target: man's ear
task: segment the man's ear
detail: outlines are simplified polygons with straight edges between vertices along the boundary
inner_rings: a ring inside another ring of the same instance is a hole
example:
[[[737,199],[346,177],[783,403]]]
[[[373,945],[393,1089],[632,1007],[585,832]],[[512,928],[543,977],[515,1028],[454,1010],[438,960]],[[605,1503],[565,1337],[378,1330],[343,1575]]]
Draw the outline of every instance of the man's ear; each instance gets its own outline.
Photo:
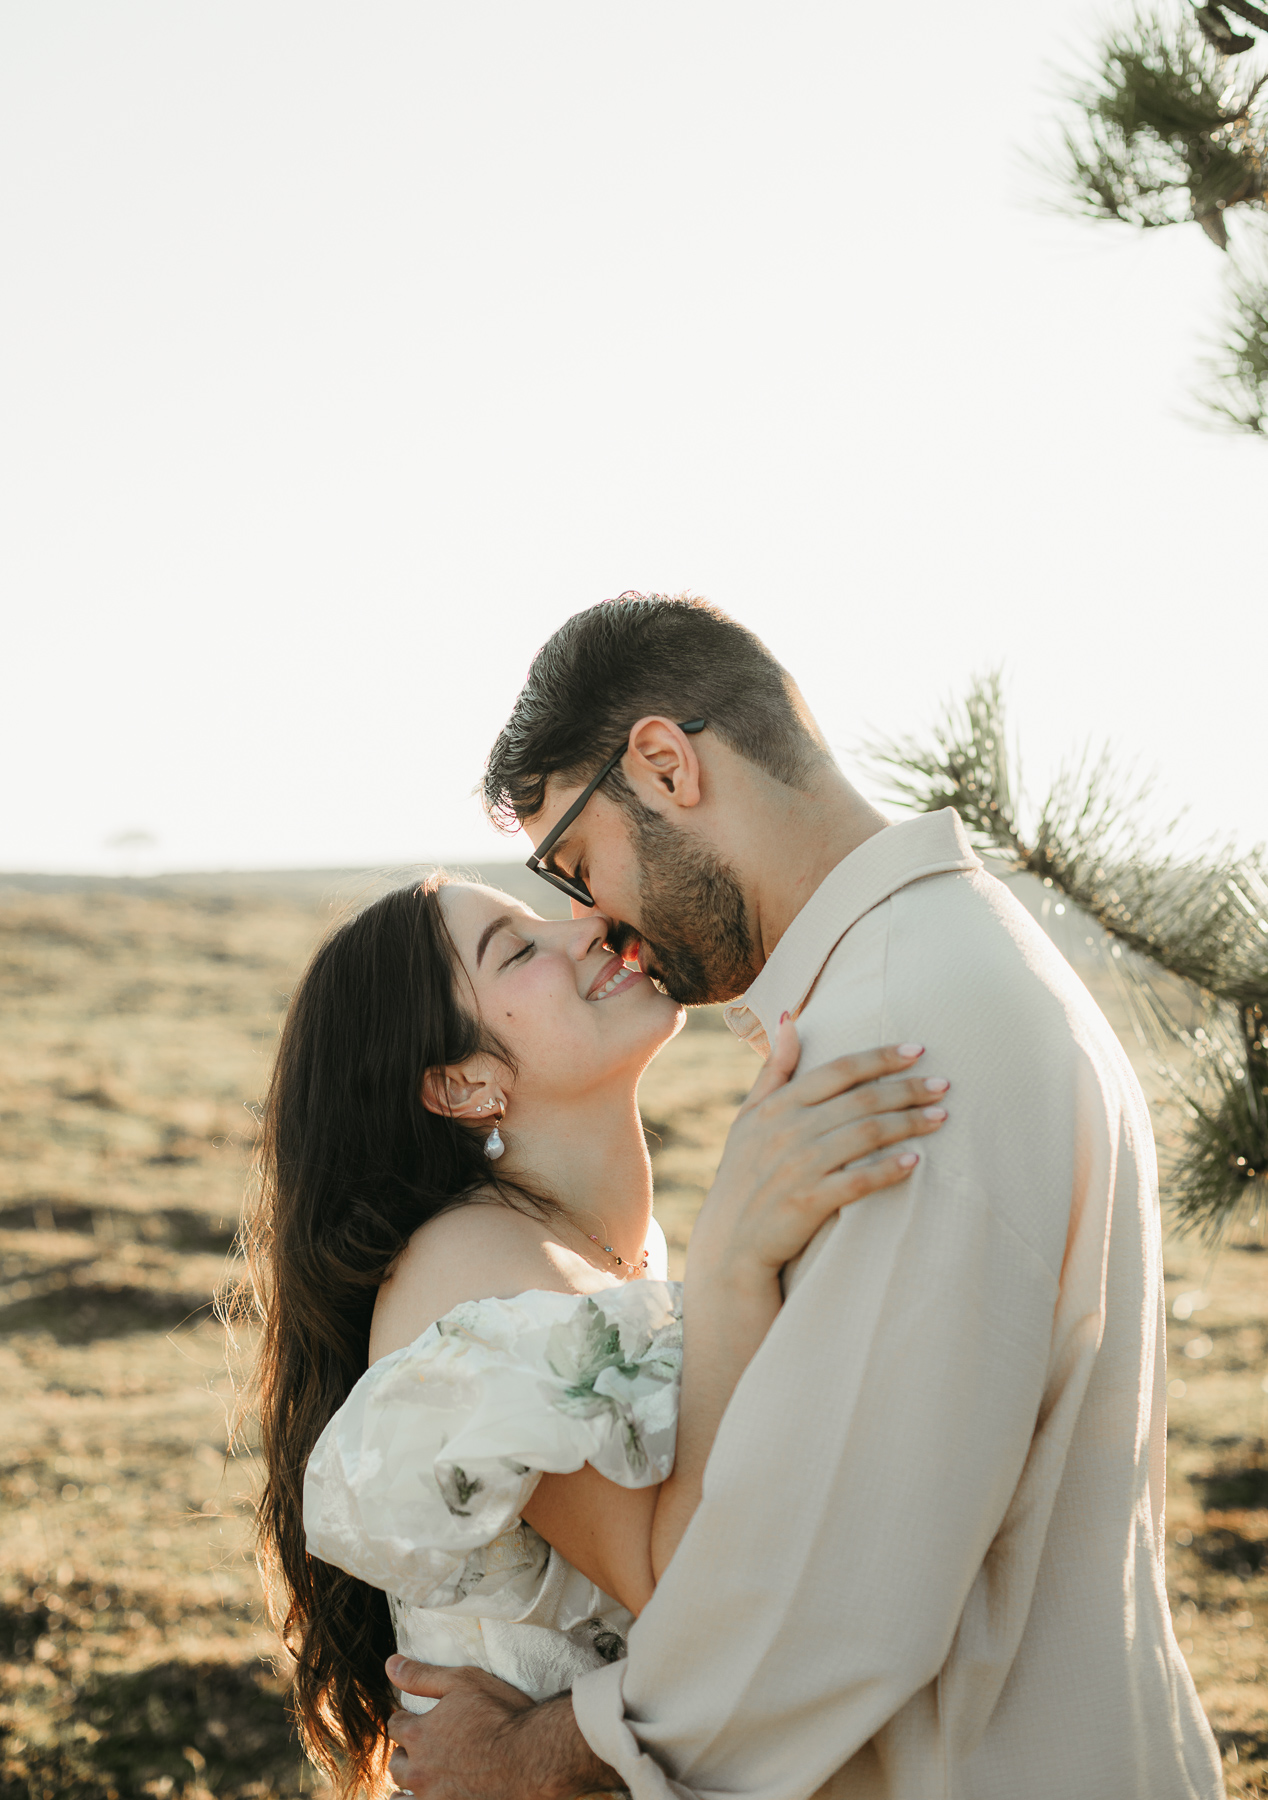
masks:
[[[505,1110],[505,1095],[497,1081],[486,1079],[482,1073],[468,1065],[452,1065],[426,1070],[420,1092],[421,1101],[426,1109],[441,1116],[465,1119],[492,1120]]]
[[[666,717],[650,716],[637,721],[631,729],[628,742],[627,777],[635,788],[644,790],[644,797],[670,801],[678,808],[692,808],[699,803],[701,796],[701,770],[693,739],[682,732],[678,725]]]

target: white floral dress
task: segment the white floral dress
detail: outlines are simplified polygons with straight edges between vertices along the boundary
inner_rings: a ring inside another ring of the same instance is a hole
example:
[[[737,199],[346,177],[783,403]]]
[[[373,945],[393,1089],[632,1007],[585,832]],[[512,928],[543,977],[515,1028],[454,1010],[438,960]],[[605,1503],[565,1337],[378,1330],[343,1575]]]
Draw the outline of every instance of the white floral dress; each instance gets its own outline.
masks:
[[[308,1463],[303,1495],[308,1552],[387,1592],[400,1651],[429,1663],[480,1666],[539,1700],[561,1691],[580,1674],[623,1656],[632,1616],[522,1522],[521,1515],[542,1474],[573,1472],[587,1463],[622,1487],[658,1484],[672,1469],[682,1355],[681,1287],[661,1279],[645,1279],[585,1296],[539,1290],[458,1305],[410,1345],[374,1363],[323,1432]],[[404,1705],[423,1712],[433,1701],[404,1695]],[[648,1262],[665,1269],[662,1237]]]

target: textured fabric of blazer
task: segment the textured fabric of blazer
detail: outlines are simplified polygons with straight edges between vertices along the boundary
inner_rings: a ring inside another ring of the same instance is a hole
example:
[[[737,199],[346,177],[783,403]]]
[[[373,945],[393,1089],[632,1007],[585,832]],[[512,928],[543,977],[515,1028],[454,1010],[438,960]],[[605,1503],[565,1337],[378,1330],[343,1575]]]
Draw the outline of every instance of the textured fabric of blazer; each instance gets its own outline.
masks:
[[[1165,1411],[1164,1318],[1155,1155],[1146,1103],[1123,1051],[1085,988],[1033,920],[977,859],[950,810],[880,829],[830,873],[789,927],[728,1023],[763,1052],[784,1009],[798,1018],[803,1067],[884,1043],[925,1043],[921,1071],[951,1078],[949,1124],[919,1145],[923,1159],[909,1182],[845,1209],[786,1272],[786,1305],[736,1390],[707,1467],[702,1504],[629,1641],[629,1660],[581,1677],[572,1698],[583,1735],[640,1800],[811,1800],[1219,1800],[1220,1757],[1172,1631],[1163,1570]]]

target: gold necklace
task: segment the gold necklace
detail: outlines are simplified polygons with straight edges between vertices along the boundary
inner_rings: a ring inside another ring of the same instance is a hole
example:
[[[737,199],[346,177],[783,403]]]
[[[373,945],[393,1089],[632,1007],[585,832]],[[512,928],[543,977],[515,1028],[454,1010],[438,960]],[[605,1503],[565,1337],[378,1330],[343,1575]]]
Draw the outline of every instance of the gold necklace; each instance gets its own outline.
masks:
[[[647,1268],[650,1254],[645,1245],[640,1254],[640,1260],[633,1260],[622,1257],[610,1243],[604,1242],[602,1238],[594,1233],[585,1234],[588,1240],[613,1259],[618,1268],[624,1270],[621,1280],[629,1280],[644,1274]],[[569,1221],[579,1232],[581,1228],[579,1219],[573,1218]],[[605,1224],[597,1213],[589,1213],[599,1224]]]
[[[625,1267],[629,1272],[621,1279],[628,1280],[645,1273],[649,1260],[649,1251],[644,1247],[641,1261],[636,1264],[623,1258],[615,1252],[611,1245],[601,1244],[599,1238],[593,1234],[588,1234],[591,1242],[595,1243],[607,1254],[613,1258],[618,1267]]]

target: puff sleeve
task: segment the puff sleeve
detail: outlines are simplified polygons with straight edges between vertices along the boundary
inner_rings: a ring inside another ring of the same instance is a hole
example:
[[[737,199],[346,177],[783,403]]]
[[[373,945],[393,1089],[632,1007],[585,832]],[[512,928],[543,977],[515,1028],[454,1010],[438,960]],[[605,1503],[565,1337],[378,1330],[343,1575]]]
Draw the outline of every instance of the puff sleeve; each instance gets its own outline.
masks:
[[[543,1472],[570,1473],[588,1463],[620,1486],[635,1488],[658,1484],[672,1469],[682,1354],[680,1291],[675,1283],[644,1281],[586,1296],[534,1290],[515,1297],[462,1303],[407,1347],[374,1364],[324,1430],[309,1459],[303,1492],[308,1552],[413,1605],[444,1605],[469,1555],[514,1526]]]

